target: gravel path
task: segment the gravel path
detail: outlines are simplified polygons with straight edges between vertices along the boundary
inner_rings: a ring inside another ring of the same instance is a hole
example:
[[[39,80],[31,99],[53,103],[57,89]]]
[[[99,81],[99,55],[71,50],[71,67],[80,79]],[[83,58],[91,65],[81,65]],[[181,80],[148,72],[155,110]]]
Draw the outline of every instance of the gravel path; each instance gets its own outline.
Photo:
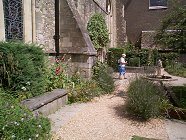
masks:
[[[106,95],[95,99],[91,102],[85,104],[81,110],[77,112],[73,117],[69,118],[68,122],[61,126],[56,132],[53,136],[53,140],[131,140],[132,135],[136,135],[150,138],[154,138],[164,140],[168,140],[168,136],[166,132],[165,124],[164,120],[157,119],[153,119],[147,122],[139,122],[129,119],[124,115],[123,110],[126,98],[126,94],[125,92],[130,82],[135,75],[133,74],[126,74],[128,79],[120,80],[117,79],[117,75],[114,75],[114,78],[116,87],[116,91],[111,95]]]

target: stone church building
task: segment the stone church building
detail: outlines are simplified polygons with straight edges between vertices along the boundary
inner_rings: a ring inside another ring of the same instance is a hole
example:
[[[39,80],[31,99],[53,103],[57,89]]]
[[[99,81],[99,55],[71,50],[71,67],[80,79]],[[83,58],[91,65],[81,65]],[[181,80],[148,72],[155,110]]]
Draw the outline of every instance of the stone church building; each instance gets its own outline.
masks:
[[[94,48],[87,31],[87,24],[89,20],[92,15],[98,12],[103,14],[105,18],[109,32],[110,44],[109,42],[108,47],[116,47],[123,44],[127,41],[126,32],[126,23],[124,19],[124,3],[120,0],[0,0],[0,40],[18,39],[27,42],[35,43],[40,44],[49,55],[55,57],[56,53],[60,56],[65,55],[65,60],[68,60],[69,67],[71,72],[79,71],[83,77],[91,77],[91,69],[95,61],[97,54],[96,50]],[[56,7],[59,8],[59,13],[56,12]],[[56,19],[58,20],[58,24],[56,23]],[[57,40],[57,45],[55,40]]]

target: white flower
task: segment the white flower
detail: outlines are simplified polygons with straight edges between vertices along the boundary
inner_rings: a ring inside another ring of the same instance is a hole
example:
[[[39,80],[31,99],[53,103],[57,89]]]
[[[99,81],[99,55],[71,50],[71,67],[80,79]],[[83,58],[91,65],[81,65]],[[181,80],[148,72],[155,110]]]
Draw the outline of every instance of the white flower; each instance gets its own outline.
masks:
[[[71,56],[67,61],[69,62],[71,60]]]
[[[14,106],[11,106],[11,108],[14,108]]]
[[[39,137],[39,134],[36,134],[36,138]]]
[[[37,126],[40,128],[42,128],[42,126],[40,125]]]
[[[15,135],[10,136],[13,138],[15,138]]]
[[[6,128],[4,127],[1,129],[4,130]]]
[[[26,85],[30,85],[30,82],[27,82]]]
[[[21,118],[21,121],[24,121],[24,118]]]
[[[25,87],[20,88],[24,91],[28,90],[25,88],[27,87]]]
[[[30,137],[28,140],[32,140]]]
[[[19,123],[15,122],[13,123],[16,125]]]

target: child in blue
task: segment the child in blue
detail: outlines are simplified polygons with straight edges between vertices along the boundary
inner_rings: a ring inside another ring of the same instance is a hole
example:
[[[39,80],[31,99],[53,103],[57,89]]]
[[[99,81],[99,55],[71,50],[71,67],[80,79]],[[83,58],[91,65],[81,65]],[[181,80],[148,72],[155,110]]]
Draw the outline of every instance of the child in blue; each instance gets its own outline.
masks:
[[[125,61],[126,54],[122,54],[122,57],[118,60],[119,66],[119,79],[121,79],[122,81],[123,78],[126,79],[125,75],[126,71],[125,65],[127,64],[127,61]]]

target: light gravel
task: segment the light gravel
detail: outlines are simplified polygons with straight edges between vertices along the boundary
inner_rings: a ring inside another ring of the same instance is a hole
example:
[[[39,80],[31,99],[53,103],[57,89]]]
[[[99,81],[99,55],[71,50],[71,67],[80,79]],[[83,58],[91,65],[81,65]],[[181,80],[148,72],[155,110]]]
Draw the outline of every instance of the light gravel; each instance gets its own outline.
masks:
[[[125,102],[127,97],[126,91],[129,84],[132,80],[132,79],[138,75],[128,73],[127,75],[126,75],[128,79],[120,80],[117,78],[117,74],[113,75],[115,82],[116,88],[115,92],[111,95],[105,95],[94,99],[93,101],[86,103],[83,108],[70,118],[69,118],[68,122],[61,126],[53,135],[53,140],[131,140],[132,135],[136,135],[149,138],[154,138],[164,140],[168,140],[168,136],[166,132],[165,124],[165,120],[157,119],[153,119],[146,122],[141,122],[137,121],[127,118],[123,111]]]

